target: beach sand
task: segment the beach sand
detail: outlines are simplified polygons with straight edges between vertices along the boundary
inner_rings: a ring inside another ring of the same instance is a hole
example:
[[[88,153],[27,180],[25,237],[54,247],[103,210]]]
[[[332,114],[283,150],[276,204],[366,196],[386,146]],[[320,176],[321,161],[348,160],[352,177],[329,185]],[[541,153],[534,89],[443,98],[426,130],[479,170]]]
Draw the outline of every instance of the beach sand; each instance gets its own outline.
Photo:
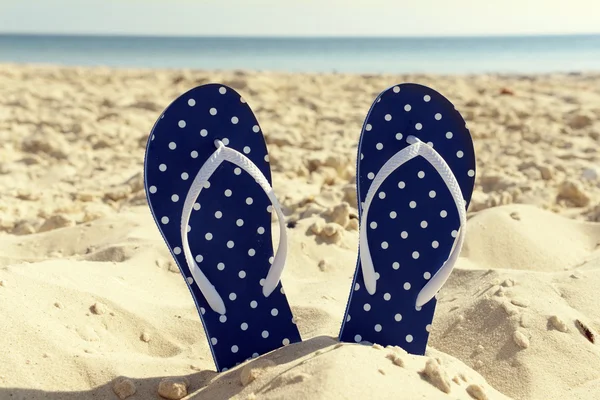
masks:
[[[288,74],[264,72],[220,72],[93,69],[44,66],[0,65],[0,399],[13,399],[140,399],[171,398],[210,399],[600,399],[600,216],[600,74],[520,76],[479,75],[458,77],[419,75]],[[192,87],[209,82],[222,82],[238,90],[254,110],[268,141],[275,190],[289,221],[298,222],[289,232],[290,253],[282,279],[305,343],[291,345],[217,375],[193,300],[152,219],[143,190],[143,159],[147,137],[157,117],[172,100]],[[383,89],[400,82],[416,82],[433,87],[450,99],[464,116],[473,135],[477,158],[476,187],[470,207],[466,243],[456,268],[440,294],[427,356],[409,356],[400,349],[340,344],[336,341],[357,257],[355,174],[356,148],[361,126],[373,99]]]

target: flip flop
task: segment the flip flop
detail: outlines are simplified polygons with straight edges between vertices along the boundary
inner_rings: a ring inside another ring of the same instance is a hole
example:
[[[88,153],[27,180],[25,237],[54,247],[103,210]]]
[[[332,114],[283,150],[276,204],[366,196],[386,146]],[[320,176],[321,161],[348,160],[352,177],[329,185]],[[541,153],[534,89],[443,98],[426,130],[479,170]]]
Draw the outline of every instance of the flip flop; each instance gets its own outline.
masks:
[[[450,102],[439,93],[427,87],[415,84],[401,84],[383,91],[373,104],[364,123],[358,150],[357,187],[360,215],[359,258],[339,338],[347,342],[366,342],[400,346],[409,353],[424,355],[436,304],[436,295],[449,276],[461,250],[466,229],[466,211],[473,191],[475,176],[475,156],[471,136],[462,117]]]
[[[145,158],[145,187],[149,206],[156,223],[186,282],[198,309],[217,369],[223,371],[248,359],[301,340],[280,280],[287,253],[287,241],[283,214],[271,187],[271,174],[266,144],[258,123],[251,109],[235,90],[221,84],[207,84],[190,90],[175,100],[156,121],[149,138]],[[271,214],[274,210],[278,215],[281,241],[274,256],[271,234]]]

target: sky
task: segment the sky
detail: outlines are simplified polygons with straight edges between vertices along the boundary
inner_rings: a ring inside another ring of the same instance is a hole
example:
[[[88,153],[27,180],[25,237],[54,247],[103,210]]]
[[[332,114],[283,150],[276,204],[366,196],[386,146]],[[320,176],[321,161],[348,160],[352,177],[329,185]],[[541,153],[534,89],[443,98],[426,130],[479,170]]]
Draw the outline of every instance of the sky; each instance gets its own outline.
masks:
[[[224,36],[448,36],[600,33],[600,0],[200,0],[0,0],[0,33],[108,34],[141,35]]]

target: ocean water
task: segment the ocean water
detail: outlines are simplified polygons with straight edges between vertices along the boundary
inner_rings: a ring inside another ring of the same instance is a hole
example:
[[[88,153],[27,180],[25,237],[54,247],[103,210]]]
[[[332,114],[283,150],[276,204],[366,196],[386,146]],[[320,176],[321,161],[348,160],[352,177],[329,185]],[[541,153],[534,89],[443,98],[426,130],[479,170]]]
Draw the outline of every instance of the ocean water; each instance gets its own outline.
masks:
[[[505,37],[376,38],[275,38],[159,37],[15,35],[0,35],[0,62],[23,63],[46,63],[68,65],[158,68],[235,69],[306,72],[403,73],[433,73],[456,74],[489,72],[502,73],[586,72],[600,71],[600,35]]]

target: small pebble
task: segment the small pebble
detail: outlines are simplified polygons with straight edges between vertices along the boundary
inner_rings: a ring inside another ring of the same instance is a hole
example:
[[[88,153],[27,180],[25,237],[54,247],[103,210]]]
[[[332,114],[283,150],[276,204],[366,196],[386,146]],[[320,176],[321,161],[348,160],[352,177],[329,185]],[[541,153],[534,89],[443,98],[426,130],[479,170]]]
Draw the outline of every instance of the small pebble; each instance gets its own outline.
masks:
[[[189,386],[189,381],[184,377],[179,377],[177,378],[165,378],[159,383],[158,390],[158,394],[162,397],[171,400],[178,400],[188,395],[187,390]]]
[[[525,299],[515,298],[516,299],[512,299],[511,302],[512,304],[523,308],[527,308],[529,305],[530,304],[528,300]]]
[[[395,365],[400,367],[404,367],[404,361],[398,354],[392,353],[390,353],[386,355],[386,358],[390,360]]]
[[[148,343],[150,341],[150,337],[149,333],[145,332],[143,332],[140,337],[140,339],[144,342]]]
[[[332,222],[336,223],[343,227],[346,227],[350,219],[350,208],[349,203],[345,202],[336,206],[331,210],[330,215]]]
[[[6,281],[4,280],[0,280],[0,287],[6,287],[7,285]]]
[[[553,175],[553,171],[550,167],[546,166],[538,166],[538,168],[541,174],[542,179],[547,180],[551,180],[554,174]]]
[[[555,315],[549,317],[548,320],[552,327],[557,330],[564,333],[568,332],[568,328],[565,322]]]
[[[119,378],[113,385],[113,390],[116,395],[122,400],[123,400],[135,394],[136,390],[135,384],[129,379],[125,378]]]
[[[436,360],[430,359],[426,362],[425,369],[421,372],[430,383],[441,391],[445,393],[451,393],[451,382],[445,371],[441,368],[439,363]]]
[[[384,370],[380,368],[379,370],[378,368],[378,372],[383,375],[387,375],[386,374]]]
[[[328,269],[329,265],[324,259],[322,260],[320,260],[318,264],[318,268],[322,271],[326,271]]]
[[[592,125],[595,119],[593,115],[586,112],[579,112],[579,113],[572,115],[570,119],[567,122],[568,126],[575,129],[581,129]]]
[[[343,227],[336,223],[327,223],[323,228],[321,234],[321,236],[326,235],[324,236],[331,237],[335,236],[339,233],[343,231]]]
[[[582,129],[592,125],[595,120],[594,115],[586,111],[580,111],[577,113],[572,115],[570,119],[566,122],[570,127],[574,129]]]
[[[57,308],[62,309],[64,308],[63,304],[59,302],[55,302],[54,305]]]
[[[310,227],[311,232],[316,235],[320,235],[324,227],[324,224],[322,220],[318,220],[314,222]]]
[[[482,387],[476,384],[472,384],[468,386],[466,390],[467,392],[473,399],[478,400],[488,400],[488,398],[484,391]]]
[[[90,307],[90,311],[95,314],[98,315],[100,315],[105,314],[107,310],[106,306],[102,303],[101,303],[97,302],[99,303],[95,303]]]
[[[509,278],[510,279],[507,279],[502,282],[502,286],[507,287],[511,287],[515,285],[515,281],[514,280]]]
[[[576,207],[584,207],[590,204],[591,199],[584,189],[582,185],[577,181],[564,181],[559,188],[558,198],[566,200],[573,204]]]
[[[518,331],[515,331],[513,335],[513,341],[520,347],[524,349],[528,348],[530,343],[529,344],[529,340],[522,332]]]
[[[502,303],[501,305],[505,312],[510,316],[514,315],[518,313],[517,309],[513,308],[510,303]]]

